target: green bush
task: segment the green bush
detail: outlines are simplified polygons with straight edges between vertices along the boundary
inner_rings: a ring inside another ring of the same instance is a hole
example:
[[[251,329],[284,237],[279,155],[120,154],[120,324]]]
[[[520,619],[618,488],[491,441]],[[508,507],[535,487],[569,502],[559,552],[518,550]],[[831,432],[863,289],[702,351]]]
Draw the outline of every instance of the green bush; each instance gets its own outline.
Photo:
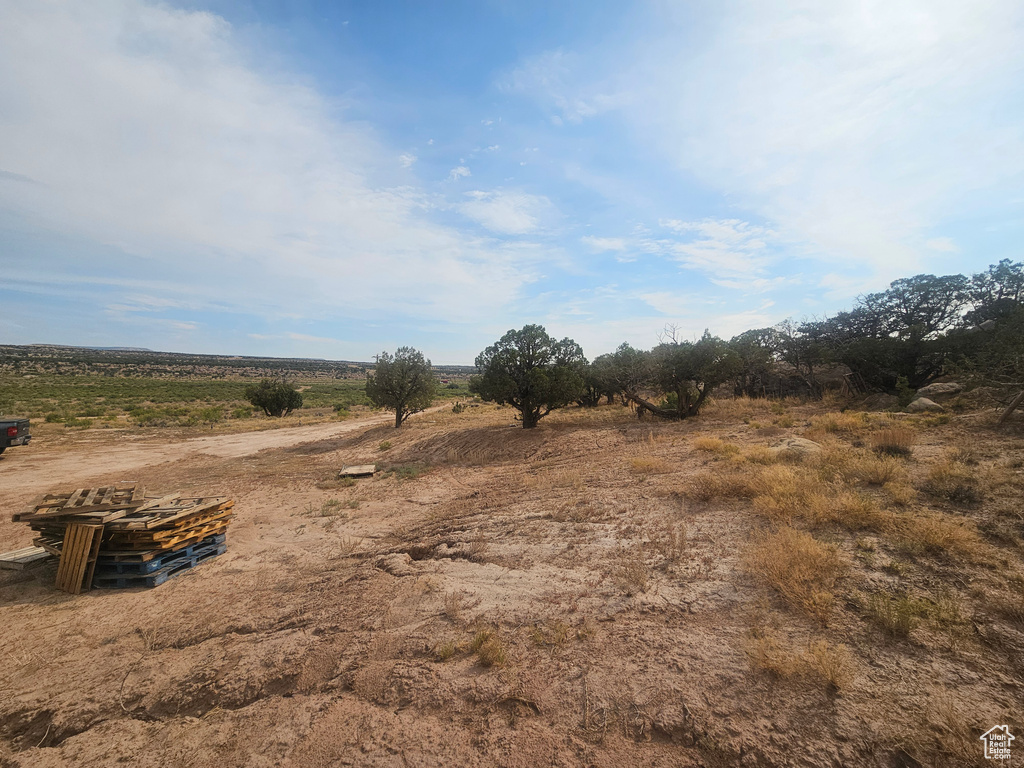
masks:
[[[280,417],[290,414],[294,409],[303,406],[303,397],[293,386],[283,381],[274,381],[265,378],[258,384],[245,386],[244,396],[254,406],[261,409],[268,417]]]

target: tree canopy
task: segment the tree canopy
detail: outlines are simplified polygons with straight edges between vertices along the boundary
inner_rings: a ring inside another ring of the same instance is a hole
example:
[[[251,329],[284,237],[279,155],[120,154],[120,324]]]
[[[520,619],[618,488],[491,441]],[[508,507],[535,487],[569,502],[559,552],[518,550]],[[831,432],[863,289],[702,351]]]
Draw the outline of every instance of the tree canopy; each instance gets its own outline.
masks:
[[[484,400],[511,405],[519,411],[525,429],[534,428],[544,416],[579,399],[585,391],[584,373],[588,362],[577,342],[567,338],[557,341],[548,335],[544,327],[539,325],[526,325],[520,330],[510,330],[493,345],[488,347],[476,357],[476,367],[480,373],[470,381],[470,389]]]
[[[261,409],[269,417],[280,417],[290,414],[294,409],[302,406],[303,400],[302,395],[291,385],[284,381],[278,381],[263,379],[257,384],[247,385],[244,390],[244,396],[252,405]]]
[[[436,394],[437,382],[432,372],[431,362],[419,351],[411,347],[400,347],[393,356],[384,351],[377,357],[374,371],[367,376],[366,394],[375,406],[393,411],[395,415],[395,427],[399,429],[409,415],[423,411],[431,404]]]

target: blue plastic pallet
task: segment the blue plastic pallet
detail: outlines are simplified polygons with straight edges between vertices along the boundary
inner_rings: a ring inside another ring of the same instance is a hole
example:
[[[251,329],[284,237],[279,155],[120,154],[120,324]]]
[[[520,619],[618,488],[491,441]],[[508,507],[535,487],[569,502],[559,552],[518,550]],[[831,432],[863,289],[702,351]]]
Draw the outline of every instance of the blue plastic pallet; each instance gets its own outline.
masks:
[[[112,558],[106,558],[101,555],[97,561],[96,573],[104,575],[122,574],[133,575],[142,575],[154,572],[174,563],[178,560],[192,557],[205,548],[225,542],[225,534],[216,534],[186,547],[176,550],[169,551],[144,562],[134,561],[123,561]]]
[[[224,553],[227,547],[226,543],[212,545],[193,555],[177,560],[161,569],[147,574],[97,573],[94,577],[93,586],[99,588],[156,587],[177,575],[186,572],[200,563]]]

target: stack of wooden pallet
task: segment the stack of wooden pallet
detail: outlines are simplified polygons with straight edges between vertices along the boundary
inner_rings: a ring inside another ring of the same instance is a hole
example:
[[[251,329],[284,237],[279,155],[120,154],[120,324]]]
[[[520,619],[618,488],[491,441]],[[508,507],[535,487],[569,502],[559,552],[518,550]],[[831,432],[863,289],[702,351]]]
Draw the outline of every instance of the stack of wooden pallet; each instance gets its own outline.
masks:
[[[38,535],[33,543],[60,558],[57,579],[58,588],[76,594],[93,586],[156,586],[171,577],[225,551],[225,533],[232,516],[233,500],[226,497],[195,497],[172,494],[158,498],[146,498],[144,488],[134,483],[45,495],[26,512],[12,516],[15,521],[27,522]]]

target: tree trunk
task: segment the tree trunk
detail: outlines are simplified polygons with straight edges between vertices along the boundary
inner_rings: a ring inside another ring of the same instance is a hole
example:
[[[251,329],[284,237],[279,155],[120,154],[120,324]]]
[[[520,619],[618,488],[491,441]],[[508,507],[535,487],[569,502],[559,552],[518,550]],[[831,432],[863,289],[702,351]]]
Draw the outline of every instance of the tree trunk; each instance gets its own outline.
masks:
[[[395,415],[396,416],[395,421],[395,428],[397,429],[401,427],[403,420],[403,412],[401,408],[397,408]]]
[[[1016,396],[1015,397],[1001,415],[997,422],[997,426],[1001,426],[1018,407],[1024,399],[1024,390]]]
[[[530,429],[535,428],[539,420],[539,415],[530,410],[525,410],[522,412],[523,426],[524,429]]]

